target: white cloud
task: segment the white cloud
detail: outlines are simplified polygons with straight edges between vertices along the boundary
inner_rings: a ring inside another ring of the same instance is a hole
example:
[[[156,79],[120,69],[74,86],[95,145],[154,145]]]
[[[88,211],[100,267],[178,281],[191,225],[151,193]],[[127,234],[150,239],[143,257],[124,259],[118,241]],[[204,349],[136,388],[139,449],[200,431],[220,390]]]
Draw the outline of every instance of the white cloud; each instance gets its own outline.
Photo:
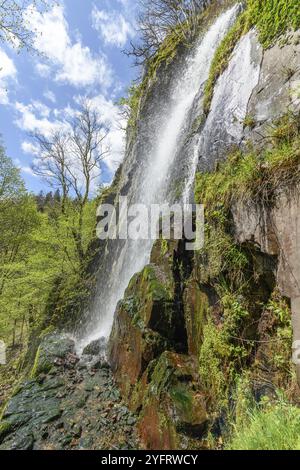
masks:
[[[126,43],[128,39],[134,37],[135,33],[134,29],[132,25],[122,14],[115,10],[108,12],[109,11],[100,10],[94,5],[92,12],[92,18],[93,26],[99,33],[103,39],[106,44],[114,45],[119,47],[123,47]]]
[[[48,90],[47,91],[43,93],[45,94],[43,96],[49,101],[53,103],[53,104],[56,103],[56,97],[54,93],[52,91]]]
[[[37,176],[34,172],[31,167],[27,166],[22,166],[21,169],[22,172],[31,175],[29,176],[37,177]]]
[[[78,37],[74,43],[69,34],[69,27],[64,15],[64,11],[63,6],[56,5],[48,12],[41,15],[35,8],[31,8],[27,20],[32,30],[37,31],[34,43],[35,48],[48,59],[48,63],[41,62],[36,66],[37,71],[43,76],[47,76],[50,72],[50,67],[54,68],[55,80],[65,82],[77,87],[93,85],[98,84],[107,88],[112,82],[112,71],[105,56],[101,54],[94,55],[88,47],[83,46],[81,41]]]
[[[9,104],[8,92],[9,94],[9,87],[13,81],[16,81],[17,73],[14,63],[0,47],[0,104]]]
[[[53,132],[57,131],[63,127],[66,123],[56,120],[53,121],[49,119],[50,113],[45,114],[47,107],[42,104],[38,102],[34,102],[28,105],[19,102],[15,102],[15,109],[18,113],[18,117],[15,121],[15,123],[22,131],[33,133],[37,132],[47,137]]]
[[[14,159],[14,163],[22,172],[30,175],[36,177],[37,175],[35,174],[30,166],[22,166],[22,164],[20,160],[18,159]]]
[[[27,105],[19,102],[14,105],[17,115],[15,122],[18,127],[24,131],[30,133],[40,133],[46,137],[50,137],[51,133],[63,129],[68,129],[67,120],[78,112],[79,105],[83,98],[81,95],[74,98],[74,106],[69,105],[64,108],[51,110],[41,102],[34,101]],[[124,157],[125,137],[124,129],[126,126],[126,122],[120,115],[119,108],[110,100],[103,95],[97,95],[89,99],[97,113],[99,120],[103,125],[107,133],[105,147],[109,150],[104,162],[113,174]],[[21,146],[24,153],[30,154],[36,156],[34,161],[38,161],[39,151],[35,144],[28,140],[24,140]]]
[[[37,63],[35,66],[36,70],[38,73],[42,78],[46,78],[50,76],[51,72],[51,67],[45,64],[41,63]]]
[[[38,150],[37,146],[36,146],[31,142],[27,141],[23,141],[21,145],[22,151],[27,154],[35,155],[38,154]]]
[[[102,95],[97,95],[90,100],[92,104],[99,115],[99,119],[107,127],[107,145],[109,148],[109,152],[104,161],[110,170],[114,173],[124,157],[125,145],[125,130],[126,124],[125,119],[120,116],[120,109],[112,101],[107,99]]]

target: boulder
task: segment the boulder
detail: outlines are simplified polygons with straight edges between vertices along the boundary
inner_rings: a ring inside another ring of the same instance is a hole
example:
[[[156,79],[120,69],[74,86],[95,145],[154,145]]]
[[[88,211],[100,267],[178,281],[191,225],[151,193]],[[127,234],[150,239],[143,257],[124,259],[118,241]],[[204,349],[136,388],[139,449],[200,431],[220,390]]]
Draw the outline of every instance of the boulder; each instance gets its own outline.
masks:
[[[200,438],[206,430],[207,416],[204,398],[200,391],[197,361],[193,357],[172,352],[165,351],[160,357],[151,374],[150,380],[144,394],[143,402],[144,404],[140,416],[138,427],[143,446],[147,449],[159,450],[192,448],[192,441],[196,438]]]
[[[71,360],[76,357],[75,352],[75,342],[70,338],[64,335],[60,334],[52,334],[46,336],[42,341],[37,351],[35,361],[31,373],[32,378],[36,377],[43,373],[48,373],[52,367],[62,362]]]
[[[105,354],[106,344],[106,338],[104,337],[102,337],[98,339],[93,341],[86,346],[83,350],[82,354],[84,355],[88,355],[97,356],[101,354]]]

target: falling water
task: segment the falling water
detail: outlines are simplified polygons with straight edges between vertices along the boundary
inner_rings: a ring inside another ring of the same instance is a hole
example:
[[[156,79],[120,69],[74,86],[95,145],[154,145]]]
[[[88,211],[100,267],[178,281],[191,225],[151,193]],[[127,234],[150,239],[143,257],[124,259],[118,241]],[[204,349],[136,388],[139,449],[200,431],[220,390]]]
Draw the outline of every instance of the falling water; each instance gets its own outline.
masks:
[[[167,104],[154,112],[151,120],[153,129],[149,130],[151,144],[139,159],[139,169],[134,176],[129,193],[129,197],[132,203],[141,203],[148,206],[152,204],[173,203],[175,199],[172,195],[171,186],[173,176],[176,171],[176,163],[184,146],[189,128],[189,114],[195,105],[195,100],[200,104],[203,91],[203,86],[208,77],[211,62],[216,49],[235,20],[242,7],[238,4],[221,15],[198,42],[186,59],[181,68],[173,79]],[[99,273],[97,293],[89,312],[89,319],[83,334],[81,331],[78,347],[80,351],[89,342],[102,336],[108,337],[112,326],[114,312],[118,301],[122,298],[125,290],[132,276],[141,270],[149,261],[153,240],[143,240],[135,241],[129,240],[124,243],[117,256],[112,259],[108,271]],[[180,176],[184,182],[183,199],[187,201],[194,177],[197,163],[196,151],[192,148],[186,162],[185,171]]]

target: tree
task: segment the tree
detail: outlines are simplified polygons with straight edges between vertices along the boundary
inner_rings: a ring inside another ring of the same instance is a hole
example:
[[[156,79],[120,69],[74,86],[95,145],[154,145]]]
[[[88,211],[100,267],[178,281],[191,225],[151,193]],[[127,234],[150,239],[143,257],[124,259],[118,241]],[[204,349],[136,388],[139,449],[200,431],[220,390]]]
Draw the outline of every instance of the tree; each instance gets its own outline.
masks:
[[[1,207],[3,207],[6,202],[10,202],[14,199],[20,195],[20,193],[24,193],[24,184],[21,178],[19,169],[14,166],[12,160],[6,155],[5,148],[0,144],[0,199]]]
[[[29,51],[33,49],[33,45],[34,37],[37,31],[33,31],[28,27],[27,17],[33,9],[34,9],[42,13],[48,10],[53,4],[57,3],[57,0],[4,0],[0,0],[0,42],[7,42],[18,48],[26,47]]]
[[[40,149],[40,156],[37,162],[33,166],[33,170],[35,174],[44,178],[51,187],[61,190],[62,195],[61,202],[62,212],[65,213],[65,207],[70,187],[69,177],[70,177],[68,168],[71,166],[71,157],[69,151],[69,147],[70,135],[62,131],[56,131],[51,134],[49,139],[42,134],[35,133],[34,138]]]
[[[177,33],[187,40],[195,33],[197,26],[197,15],[209,4],[211,0],[139,0],[139,5],[140,13],[138,19],[138,23],[140,35],[140,39],[138,43],[131,42],[131,49],[124,52],[128,55],[133,55],[136,59],[136,65],[143,65],[154,56],[166,36],[172,31]]]
[[[79,258],[83,261],[84,257],[83,238],[82,240],[84,211],[90,197],[94,181],[100,178],[102,161],[106,157],[108,150],[106,143],[107,130],[101,121],[98,113],[90,101],[84,100],[81,105],[79,112],[69,119],[62,130],[54,133],[48,137],[38,134],[33,136],[40,149],[40,157],[33,166],[33,170],[36,174],[45,178],[48,183],[61,191],[61,210],[63,214],[67,214],[67,203],[71,196],[75,199],[73,206],[77,211],[77,219],[74,223],[72,234],[76,243]]]

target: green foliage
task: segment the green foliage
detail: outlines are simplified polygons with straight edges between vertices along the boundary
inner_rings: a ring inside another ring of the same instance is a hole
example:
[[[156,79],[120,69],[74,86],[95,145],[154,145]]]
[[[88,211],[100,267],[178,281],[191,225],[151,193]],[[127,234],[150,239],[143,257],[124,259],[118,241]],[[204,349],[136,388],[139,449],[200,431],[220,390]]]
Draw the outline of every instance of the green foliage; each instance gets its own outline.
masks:
[[[256,121],[253,115],[249,114],[247,114],[244,119],[243,122],[244,127],[248,127],[249,129],[253,129],[255,127],[256,123]]]
[[[270,402],[248,409],[243,418],[235,427],[232,437],[226,448],[230,450],[300,450],[299,430],[300,422],[300,409],[290,404],[281,397],[275,404]]]
[[[217,401],[221,406],[227,404],[227,386],[225,374],[223,372],[224,358],[228,358],[228,350],[227,345],[224,341],[222,336],[220,335],[217,327],[213,322],[211,318],[209,318],[207,323],[203,329],[203,342],[201,348],[199,359],[199,375],[201,379],[201,384],[205,393],[210,400],[215,402]]]
[[[119,100],[119,105],[126,108],[126,117],[128,118],[127,122],[127,126],[134,129],[137,121],[139,111],[140,103],[141,98],[143,93],[143,83],[139,85],[132,84],[129,89],[127,97],[124,97]]]
[[[272,338],[268,346],[268,356],[270,365],[276,370],[278,375],[291,380],[293,379],[292,373],[293,367],[291,359],[292,341],[292,336],[291,311],[286,301],[277,290],[275,290],[269,300],[265,307],[264,314],[269,320],[269,331],[266,332],[267,336]]]
[[[16,347],[20,345],[25,346],[30,333],[52,326],[65,325],[72,325],[88,297],[92,284],[92,277],[86,273],[89,262],[94,254],[90,247],[95,234],[96,208],[96,200],[87,201],[82,210],[75,201],[68,199],[63,214],[61,209],[60,198],[53,198],[47,204],[47,198],[39,211],[36,203],[39,199],[26,193],[23,182],[20,177],[19,172],[5,153],[4,149],[0,147],[0,219],[1,223],[0,244],[0,338],[5,340],[8,346]],[[83,259],[78,250],[78,237],[80,237]]]
[[[206,114],[209,112],[215,84],[220,76],[228,66],[232,53],[241,36],[247,33],[253,27],[257,28],[259,35],[259,39],[263,47],[267,48],[273,45],[276,39],[282,34],[286,32],[290,29],[298,29],[300,26],[300,17],[299,0],[247,0],[246,9],[239,17],[234,25],[223,40],[217,50],[211,65],[209,77],[205,87],[204,96],[204,110]]]
[[[20,172],[13,164],[10,158],[6,155],[4,147],[0,144],[0,200],[2,204],[6,201],[11,200],[11,198],[19,197],[20,195],[24,193],[24,184],[20,176]]]
[[[216,325],[210,315],[203,330],[203,341],[200,352],[199,361],[199,374],[201,378],[202,384],[208,396],[215,405],[222,406],[228,406],[229,391],[251,350],[251,342],[246,347],[243,341],[242,332],[246,322],[249,317],[249,313],[245,305],[245,298],[231,292],[225,287],[219,286],[220,304],[223,313],[222,318],[222,324]]]
[[[228,397],[240,379],[240,374],[244,371],[254,352],[257,338],[264,339],[264,357],[270,370],[276,371],[274,379],[278,385],[285,387],[292,383],[291,346],[292,341],[291,314],[289,306],[276,290],[265,305],[257,303],[255,309],[263,318],[263,330],[259,332],[251,327],[251,316],[254,305],[249,289],[253,281],[253,271],[250,254],[235,242],[231,234],[230,209],[232,204],[241,200],[252,201],[258,204],[274,202],[278,189],[290,185],[299,180],[299,116],[288,114],[273,124],[270,130],[270,140],[272,146],[258,153],[251,150],[244,153],[236,149],[225,162],[219,164],[215,172],[198,174],[196,180],[196,201],[206,205],[205,246],[197,255],[197,277],[200,283],[212,286],[218,295],[221,318],[215,319],[212,311],[203,330],[203,342],[200,353],[200,373],[206,392],[211,399],[214,408],[227,405]]]
[[[205,243],[202,249],[196,253],[198,268],[198,274],[199,280],[203,283],[218,281],[225,273],[229,282],[233,285],[239,284],[240,286],[244,281],[244,273],[248,263],[248,259],[244,251],[239,245],[235,243],[229,230],[229,215],[227,210],[224,205],[218,203],[214,206],[211,200],[211,206],[206,208],[205,219]]]

